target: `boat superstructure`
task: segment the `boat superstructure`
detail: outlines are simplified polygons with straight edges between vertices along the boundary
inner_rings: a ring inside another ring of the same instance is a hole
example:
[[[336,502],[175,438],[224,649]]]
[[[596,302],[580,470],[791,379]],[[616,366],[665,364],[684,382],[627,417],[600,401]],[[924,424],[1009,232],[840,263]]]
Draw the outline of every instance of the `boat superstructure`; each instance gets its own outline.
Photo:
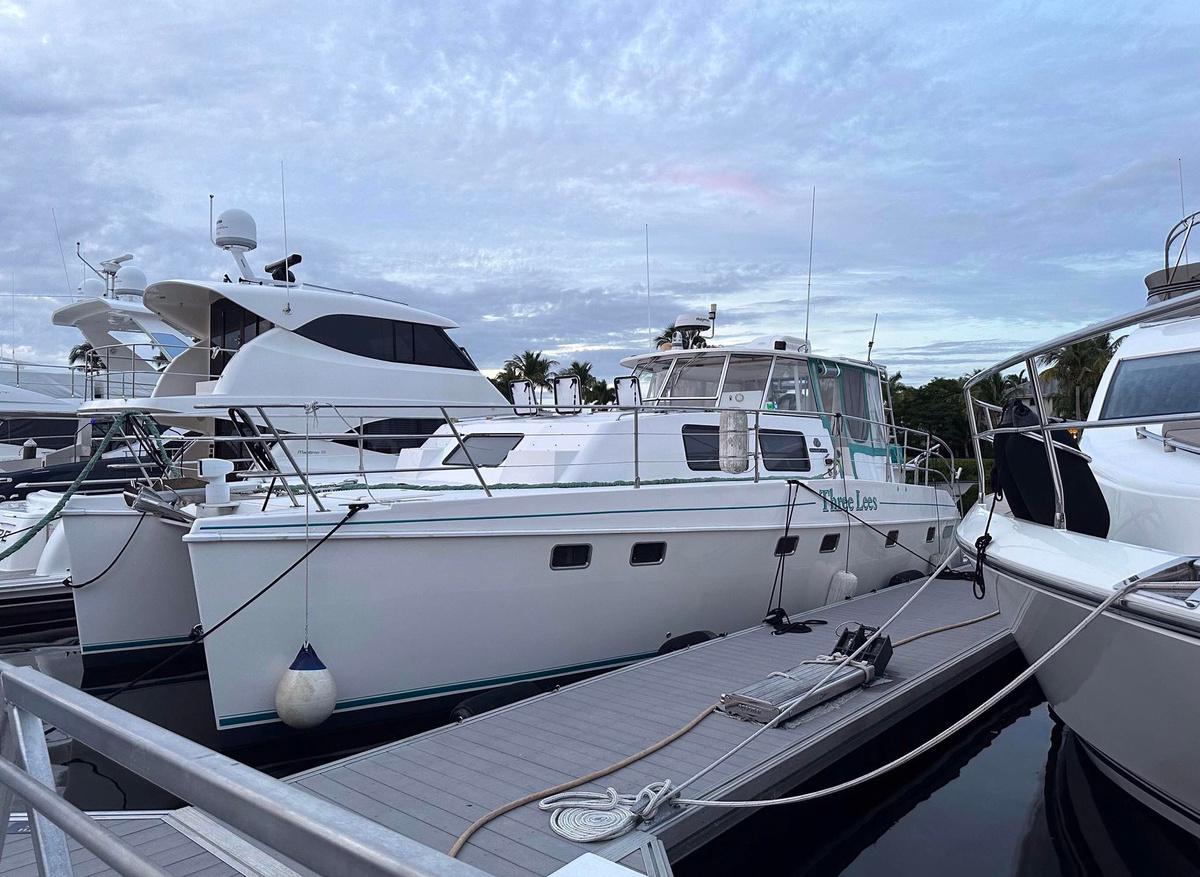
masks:
[[[1200,219],[1196,213],[1180,222],[1167,239],[1164,269],[1147,277],[1148,306],[1030,349],[970,379],[966,389],[977,453],[982,460],[981,441],[994,443],[1001,500],[984,500],[965,517],[958,530],[958,542],[969,555],[982,555],[986,585],[997,588],[1000,605],[1027,659],[1034,662],[1068,639],[1037,671],[1038,681],[1056,712],[1077,734],[1100,768],[1141,800],[1194,833],[1200,834],[1200,784],[1192,767],[1193,729],[1200,720],[1200,701],[1192,695],[1200,679],[1200,383],[1200,263],[1183,264],[1182,245]],[[1043,356],[1095,337],[1129,331],[1105,370],[1086,420],[1051,422],[1037,371]],[[1022,363],[1031,375],[1033,399],[1010,401],[1002,410],[973,398],[972,389],[980,380]]]
[[[220,732],[233,741],[281,731],[274,698],[277,681],[308,637],[337,678],[337,722],[371,721],[396,712],[430,709],[470,692],[522,680],[552,678],[629,662],[688,632],[733,630],[757,622],[774,602],[795,613],[886,585],[896,574],[938,562],[950,542],[958,510],[928,464],[940,444],[889,424],[881,371],[875,364],[813,356],[801,340],[781,335],[742,345],[668,350],[631,358],[614,406],[582,406],[574,377],[556,379],[553,402],[538,404],[529,385],[515,385],[511,413],[481,417],[469,407],[446,405],[447,421],[422,447],[402,451],[395,470],[346,472],[343,484],[302,483],[295,496],[247,497],[187,507],[196,516],[186,537]],[[337,420],[333,405],[309,408],[309,442],[325,438],[314,425]],[[278,581],[238,612],[234,611],[274,579]]]
[[[393,470],[400,450],[421,445],[445,420],[442,404],[467,405],[480,414],[502,410],[508,403],[449,334],[453,321],[388,297],[297,281],[292,269],[302,260],[297,254],[265,267],[265,277],[252,271],[245,256],[257,246],[254,219],[236,208],[218,216],[213,243],[233,256],[238,267],[237,280],[167,280],[149,284],[142,301],[172,332],[199,340],[168,360],[151,392],[143,396],[110,396],[87,403],[81,411],[94,417],[150,417],[188,436],[166,449],[172,474],[192,478],[191,484],[146,482],[177,502],[204,496],[195,480],[199,461],[218,457],[232,460],[246,491],[287,487],[277,474],[303,471],[316,480],[340,480],[348,466]],[[76,615],[85,656],[95,659],[138,659],[151,649],[179,641],[199,621],[179,521],[152,514],[119,494],[73,497],[61,514],[75,583],[90,582],[75,592]],[[118,367],[105,369],[113,387],[124,386]],[[310,412],[315,399],[330,401],[336,408]],[[239,434],[266,435],[268,441],[243,443]],[[400,405],[400,413],[382,411],[389,405]]]

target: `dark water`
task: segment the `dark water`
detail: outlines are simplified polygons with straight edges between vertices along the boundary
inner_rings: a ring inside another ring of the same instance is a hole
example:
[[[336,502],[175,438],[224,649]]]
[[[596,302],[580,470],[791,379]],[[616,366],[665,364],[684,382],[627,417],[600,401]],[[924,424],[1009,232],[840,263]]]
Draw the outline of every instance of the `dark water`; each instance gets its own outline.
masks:
[[[1098,772],[1073,733],[1054,718],[1036,685],[1030,683],[969,730],[910,765],[871,784],[821,801],[761,810],[700,851],[674,864],[678,877],[755,873],[779,877],[944,875],[1200,875],[1200,840],[1150,811]],[[1023,667],[1020,659],[1010,657],[889,731],[884,737],[838,763],[799,789],[806,792],[854,777],[919,745],[991,694]],[[179,802],[75,742],[66,795],[86,809],[156,809],[177,806]],[[120,695],[115,704],[214,748],[216,743],[207,681],[201,675],[154,685]],[[436,718],[375,728],[318,753],[290,751],[276,746],[231,754],[278,777],[435,726]]]

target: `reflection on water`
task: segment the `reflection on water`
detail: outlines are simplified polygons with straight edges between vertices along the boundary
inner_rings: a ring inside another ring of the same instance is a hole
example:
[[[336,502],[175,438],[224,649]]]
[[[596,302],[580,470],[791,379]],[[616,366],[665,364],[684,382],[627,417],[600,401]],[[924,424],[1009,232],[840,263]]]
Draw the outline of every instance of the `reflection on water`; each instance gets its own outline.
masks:
[[[691,877],[746,872],[746,862],[754,862],[754,872],[809,877],[840,875],[904,877],[948,874],[991,875],[1067,875],[1200,874],[1200,841],[1131,798],[1096,769],[1071,731],[1055,721],[1036,686],[1027,685],[968,732],[882,780],[824,800],[763,810],[712,844],[674,866],[677,877]],[[993,670],[968,685],[888,733],[888,738],[856,757],[845,760],[800,788],[805,791],[821,788],[883,764],[936,733],[1004,683]]]

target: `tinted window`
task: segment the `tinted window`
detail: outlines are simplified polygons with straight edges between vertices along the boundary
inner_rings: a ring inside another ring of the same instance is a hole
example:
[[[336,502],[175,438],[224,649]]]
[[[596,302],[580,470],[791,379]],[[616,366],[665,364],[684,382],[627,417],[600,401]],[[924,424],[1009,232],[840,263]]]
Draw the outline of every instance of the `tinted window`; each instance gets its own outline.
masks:
[[[828,414],[836,413],[842,411],[839,393],[839,384],[840,370],[835,366],[827,366],[821,362],[817,364],[817,380],[821,406],[821,410]]]
[[[463,437],[463,440],[470,455],[470,460],[461,446],[457,446],[443,461],[443,465],[454,466],[470,466],[472,460],[478,467],[495,467],[504,462],[508,455],[522,440],[524,434],[506,434],[488,435],[476,434]]]
[[[802,433],[782,430],[764,429],[760,431],[760,444],[763,464],[766,469],[772,471],[809,471],[811,467],[805,438]]]
[[[634,566],[662,564],[665,557],[665,542],[648,542],[644,543],[635,543],[631,549],[630,564]]]
[[[822,539],[819,549],[820,553],[830,553],[836,550],[840,540],[840,533],[831,533],[825,535]]]
[[[717,426],[688,424],[682,427],[684,450],[688,467],[695,471],[719,471],[719,430]]]
[[[398,454],[402,449],[420,447],[428,437],[443,425],[444,421],[438,418],[390,418],[366,423],[360,428],[354,428],[353,433],[360,433],[364,436],[386,436],[386,438],[366,438],[361,442],[365,450],[388,454]],[[357,448],[359,440],[355,438],[334,440],[340,444]]]
[[[447,368],[462,369],[475,369],[468,357],[448,336],[442,328],[421,324],[413,324],[412,328],[414,339],[414,359],[417,364]]]
[[[241,346],[274,326],[270,321],[266,320],[225,298],[219,298],[210,306],[210,335],[208,342],[211,347],[222,348],[222,352],[216,354],[212,359],[210,365],[210,376],[215,377],[220,375],[231,357]]]
[[[297,334],[328,347],[352,354],[383,361],[468,370],[474,370],[474,365],[464,351],[457,347],[441,327],[356,315],[340,314],[321,317],[299,328]]]
[[[774,553],[777,556],[788,556],[792,555],[796,552],[798,544],[798,536],[786,536],[778,538]]]
[[[585,568],[590,564],[591,544],[577,544],[575,545],[558,545],[553,547],[551,557],[550,565],[552,569],[576,569]]]
[[[1122,360],[1117,365],[1105,399],[1100,417],[1105,419],[1191,413],[1200,410],[1200,350]]]

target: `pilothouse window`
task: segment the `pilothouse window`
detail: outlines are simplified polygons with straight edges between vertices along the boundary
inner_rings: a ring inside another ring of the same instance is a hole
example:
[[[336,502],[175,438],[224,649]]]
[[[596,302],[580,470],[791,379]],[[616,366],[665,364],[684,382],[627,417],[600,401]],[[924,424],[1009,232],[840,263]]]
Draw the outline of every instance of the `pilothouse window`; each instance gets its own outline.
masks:
[[[698,406],[716,399],[726,359],[723,355],[703,354],[678,361],[663,395],[677,401],[682,406]]]
[[[441,327],[359,315],[337,314],[318,318],[299,328],[297,334],[328,347],[352,354],[382,361],[475,371],[475,366],[465,352],[453,342]]]
[[[813,397],[807,361],[777,358],[766,396],[766,407],[779,410],[792,411],[816,411],[816,405]]]
[[[244,344],[274,327],[273,323],[225,298],[219,298],[210,306],[210,329],[209,346],[220,350],[213,353],[209,374],[214,378],[220,375],[232,355]]]
[[[1118,362],[1105,398],[1100,418],[1109,419],[1190,413],[1200,411],[1200,350],[1126,359]]]
[[[721,391],[721,407],[736,407],[752,409],[760,408],[770,369],[772,357],[757,355],[730,355],[729,364]]]

